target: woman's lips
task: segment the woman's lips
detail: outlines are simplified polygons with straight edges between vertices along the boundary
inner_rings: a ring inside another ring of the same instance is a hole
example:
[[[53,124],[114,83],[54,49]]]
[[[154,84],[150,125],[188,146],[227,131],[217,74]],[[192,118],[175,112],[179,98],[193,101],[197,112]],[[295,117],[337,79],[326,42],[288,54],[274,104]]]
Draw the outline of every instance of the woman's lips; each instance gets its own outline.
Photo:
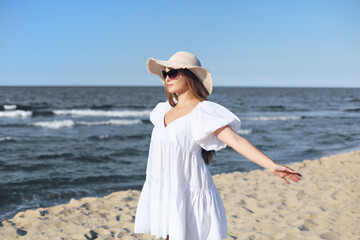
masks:
[[[172,86],[174,84],[168,84],[168,87]]]

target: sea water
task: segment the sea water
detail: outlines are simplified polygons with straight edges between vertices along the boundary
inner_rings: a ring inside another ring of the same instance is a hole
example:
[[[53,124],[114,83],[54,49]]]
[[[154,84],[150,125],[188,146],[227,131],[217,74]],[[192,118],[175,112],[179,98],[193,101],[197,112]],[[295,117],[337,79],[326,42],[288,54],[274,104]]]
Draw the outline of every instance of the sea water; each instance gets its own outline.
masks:
[[[88,196],[101,197],[123,189],[141,189],[144,182],[150,138],[153,126],[149,119],[150,111],[161,101],[166,101],[163,87],[0,87],[0,219],[12,218],[17,212],[32,209],[66,203],[72,198],[77,199]],[[342,88],[268,88],[233,87],[216,87],[208,99],[224,106],[241,118],[242,126],[238,133],[249,141],[274,161],[285,164],[360,149],[360,89]],[[228,147],[216,153],[209,167],[212,174],[237,171],[249,171],[260,167],[236,152],[232,148]]]

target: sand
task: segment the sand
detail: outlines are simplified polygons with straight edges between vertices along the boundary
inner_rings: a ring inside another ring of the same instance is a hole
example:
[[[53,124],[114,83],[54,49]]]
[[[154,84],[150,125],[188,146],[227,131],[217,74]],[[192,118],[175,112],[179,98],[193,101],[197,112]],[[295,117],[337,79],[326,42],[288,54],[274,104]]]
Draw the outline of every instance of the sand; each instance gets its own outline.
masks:
[[[298,183],[293,182],[289,185],[282,180],[266,170],[255,170],[248,173],[234,172],[235,173],[214,175],[214,181],[222,197],[226,211],[228,223],[228,239],[339,239],[343,240],[360,239],[360,151],[355,151],[312,160],[306,160],[288,165],[298,171],[304,176]],[[133,228],[136,208],[140,192],[135,190],[127,190],[113,193],[103,198],[87,197],[79,200],[71,199],[69,203],[52,207],[35,209],[17,213],[13,218],[0,222],[0,239],[147,239],[156,239],[149,234],[133,234]]]

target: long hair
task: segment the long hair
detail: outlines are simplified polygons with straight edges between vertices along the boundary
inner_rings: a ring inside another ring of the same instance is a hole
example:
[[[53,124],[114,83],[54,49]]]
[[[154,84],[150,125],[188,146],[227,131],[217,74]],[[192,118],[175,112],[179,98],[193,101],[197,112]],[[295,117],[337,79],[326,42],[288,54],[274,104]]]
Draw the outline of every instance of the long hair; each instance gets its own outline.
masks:
[[[208,100],[205,98],[210,95],[209,94],[209,93],[203,84],[198,78],[195,74],[188,69],[181,69],[181,71],[185,73],[187,86],[189,87],[189,89],[194,96],[200,101]],[[178,97],[176,93],[171,93],[167,91],[166,82],[164,82],[164,86],[167,98],[171,106],[175,108],[176,104],[173,99],[175,98],[177,102],[178,101]],[[206,164],[210,164],[212,157],[216,155],[214,150],[208,151],[204,149],[202,149],[201,154]]]

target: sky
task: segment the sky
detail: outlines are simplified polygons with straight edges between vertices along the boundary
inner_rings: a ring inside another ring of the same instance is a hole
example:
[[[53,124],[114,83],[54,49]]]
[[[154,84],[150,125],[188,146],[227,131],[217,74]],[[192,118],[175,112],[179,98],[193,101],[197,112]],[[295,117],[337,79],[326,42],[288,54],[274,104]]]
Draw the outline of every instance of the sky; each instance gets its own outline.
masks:
[[[0,0],[0,86],[63,86],[163,86],[160,78],[149,73],[146,67],[146,60],[150,57],[167,61],[176,51],[186,51],[195,55],[206,69],[212,74],[214,86],[267,87],[360,87],[360,0],[289,0],[185,1],[140,1],[46,0]]]

